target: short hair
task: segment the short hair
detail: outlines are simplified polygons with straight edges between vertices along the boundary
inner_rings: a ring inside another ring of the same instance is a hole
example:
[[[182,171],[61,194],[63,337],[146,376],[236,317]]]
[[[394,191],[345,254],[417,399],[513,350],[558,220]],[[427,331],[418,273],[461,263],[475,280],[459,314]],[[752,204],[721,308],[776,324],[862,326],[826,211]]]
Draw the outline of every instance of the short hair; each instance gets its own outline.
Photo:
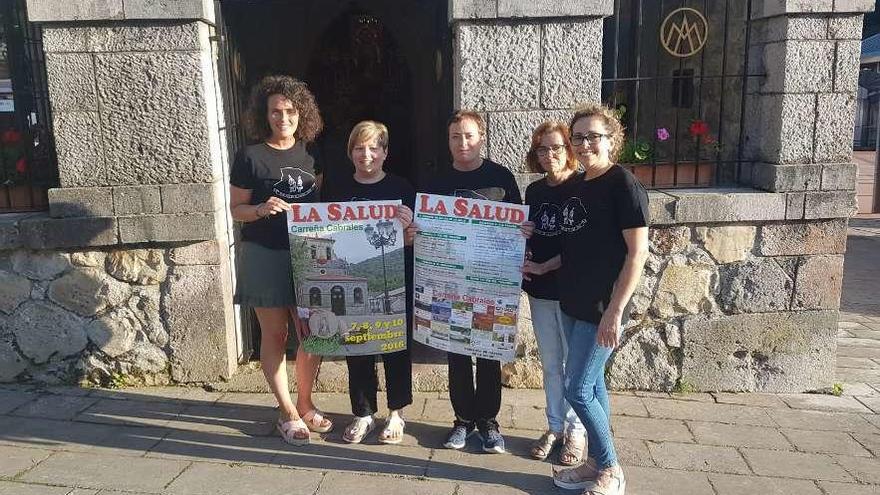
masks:
[[[314,141],[323,129],[323,122],[314,97],[306,83],[287,75],[269,75],[260,80],[251,90],[248,107],[245,117],[245,125],[248,135],[251,139],[261,141],[270,137],[272,133],[268,120],[268,100],[273,95],[280,95],[291,101],[298,114],[298,124],[295,133],[296,138],[307,143]]]
[[[575,123],[584,118],[598,118],[602,120],[609,132],[612,145],[610,156],[612,163],[617,161],[623,148],[625,136],[625,129],[616,112],[609,107],[598,103],[590,102],[578,105],[574,109],[574,114],[570,121],[569,127],[573,128]]]
[[[545,121],[536,128],[533,132],[531,140],[531,144],[526,158],[528,170],[534,173],[546,173],[538,159],[536,151],[543,136],[555,132],[559,133],[562,137],[566,153],[566,168],[570,170],[578,170],[579,164],[571,142],[569,128],[565,123],[558,121]]]
[[[378,144],[387,152],[389,141],[389,136],[387,127],[383,124],[376,121],[366,120],[358,123],[353,127],[348,140],[347,146],[348,156],[350,157],[354,147],[359,144],[374,138],[376,139]]]
[[[486,124],[483,118],[478,112],[471,110],[464,109],[457,111],[451,115],[447,122],[447,130],[454,124],[459,123],[466,119],[469,119],[473,121],[477,124],[480,134],[484,136],[486,135],[487,129]]]

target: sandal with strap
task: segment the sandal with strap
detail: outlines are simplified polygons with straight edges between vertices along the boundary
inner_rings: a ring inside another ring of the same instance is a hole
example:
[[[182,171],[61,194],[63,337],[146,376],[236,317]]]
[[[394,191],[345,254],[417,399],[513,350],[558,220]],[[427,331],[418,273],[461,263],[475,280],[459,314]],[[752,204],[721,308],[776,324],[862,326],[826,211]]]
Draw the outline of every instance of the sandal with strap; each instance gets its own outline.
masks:
[[[554,471],[553,476],[554,484],[558,487],[571,490],[578,489],[584,489],[595,485],[595,481],[599,473],[594,460],[588,457],[585,462],[579,466],[571,468]]]
[[[582,495],[625,495],[626,481],[624,477],[623,472],[619,467],[615,470],[609,469],[605,469],[599,472],[597,479],[593,482],[592,486],[583,492]]]
[[[276,424],[276,427],[284,441],[289,444],[296,446],[304,446],[309,444],[310,440],[310,433],[304,421],[300,418],[284,422],[279,418]]]
[[[354,444],[361,443],[366,436],[375,428],[376,422],[374,418],[370,417],[355,417],[353,421],[347,426],[343,434],[342,438],[345,442]]]
[[[332,430],[334,425],[332,421],[325,417],[324,413],[316,408],[301,416],[303,420],[306,424],[309,430],[318,433],[326,433]]]
[[[530,453],[534,459],[545,460],[551,453],[554,448],[561,443],[562,437],[561,433],[548,430],[533,444]]]
[[[379,441],[384,444],[399,444],[403,441],[405,422],[401,416],[390,416],[386,421],[383,429],[379,436]]]
[[[559,461],[561,465],[568,466],[574,466],[580,464],[583,459],[586,446],[586,441],[583,432],[580,434],[573,434],[570,432],[565,435],[563,447],[559,455]]]

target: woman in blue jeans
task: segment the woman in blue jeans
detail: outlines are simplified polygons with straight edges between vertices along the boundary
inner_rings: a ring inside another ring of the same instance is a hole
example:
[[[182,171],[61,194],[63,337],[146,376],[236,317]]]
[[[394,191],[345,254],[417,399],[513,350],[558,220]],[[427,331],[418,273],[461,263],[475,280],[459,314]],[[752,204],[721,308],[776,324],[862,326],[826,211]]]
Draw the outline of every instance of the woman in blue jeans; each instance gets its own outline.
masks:
[[[648,254],[648,234],[649,214],[647,194],[632,174],[615,164],[624,140],[623,126],[611,109],[598,104],[587,104],[576,109],[570,125],[572,143],[579,161],[585,171],[582,178],[566,188],[567,197],[562,204],[562,230],[560,255],[542,263],[526,262],[525,273],[539,275],[558,269],[559,293],[569,351],[565,363],[566,385],[565,396],[586,429],[588,440],[587,460],[579,466],[554,472],[554,484],[569,489],[584,489],[584,495],[623,495],[626,483],[611,437],[609,400],[604,377],[606,363],[618,342],[627,305],[637,285]]]

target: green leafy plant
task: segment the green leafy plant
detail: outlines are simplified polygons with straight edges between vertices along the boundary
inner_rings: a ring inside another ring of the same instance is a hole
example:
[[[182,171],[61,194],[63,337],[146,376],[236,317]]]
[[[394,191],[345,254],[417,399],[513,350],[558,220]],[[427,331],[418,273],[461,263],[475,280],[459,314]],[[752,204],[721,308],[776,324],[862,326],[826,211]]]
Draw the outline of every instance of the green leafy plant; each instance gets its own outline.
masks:
[[[619,160],[620,163],[644,163],[652,161],[654,156],[654,151],[650,142],[643,139],[635,138],[633,139],[627,139],[624,144]]]
[[[0,184],[7,185],[16,185],[24,182],[28,175],[30,165],[28,160],[26,147],[27,137],[22,133],[13,129],[8,129],[0,133]]]

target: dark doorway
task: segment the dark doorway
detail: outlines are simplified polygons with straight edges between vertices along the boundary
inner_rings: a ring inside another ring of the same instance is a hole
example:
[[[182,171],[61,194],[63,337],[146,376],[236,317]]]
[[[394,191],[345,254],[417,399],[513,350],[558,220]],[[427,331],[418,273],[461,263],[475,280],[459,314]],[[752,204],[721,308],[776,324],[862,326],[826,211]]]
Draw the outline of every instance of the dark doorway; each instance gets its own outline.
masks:
[[[331,311],[335,314],[340,316],[346,314],[346,310],[345,291],[341,286],[334,286],[331,290]]]

